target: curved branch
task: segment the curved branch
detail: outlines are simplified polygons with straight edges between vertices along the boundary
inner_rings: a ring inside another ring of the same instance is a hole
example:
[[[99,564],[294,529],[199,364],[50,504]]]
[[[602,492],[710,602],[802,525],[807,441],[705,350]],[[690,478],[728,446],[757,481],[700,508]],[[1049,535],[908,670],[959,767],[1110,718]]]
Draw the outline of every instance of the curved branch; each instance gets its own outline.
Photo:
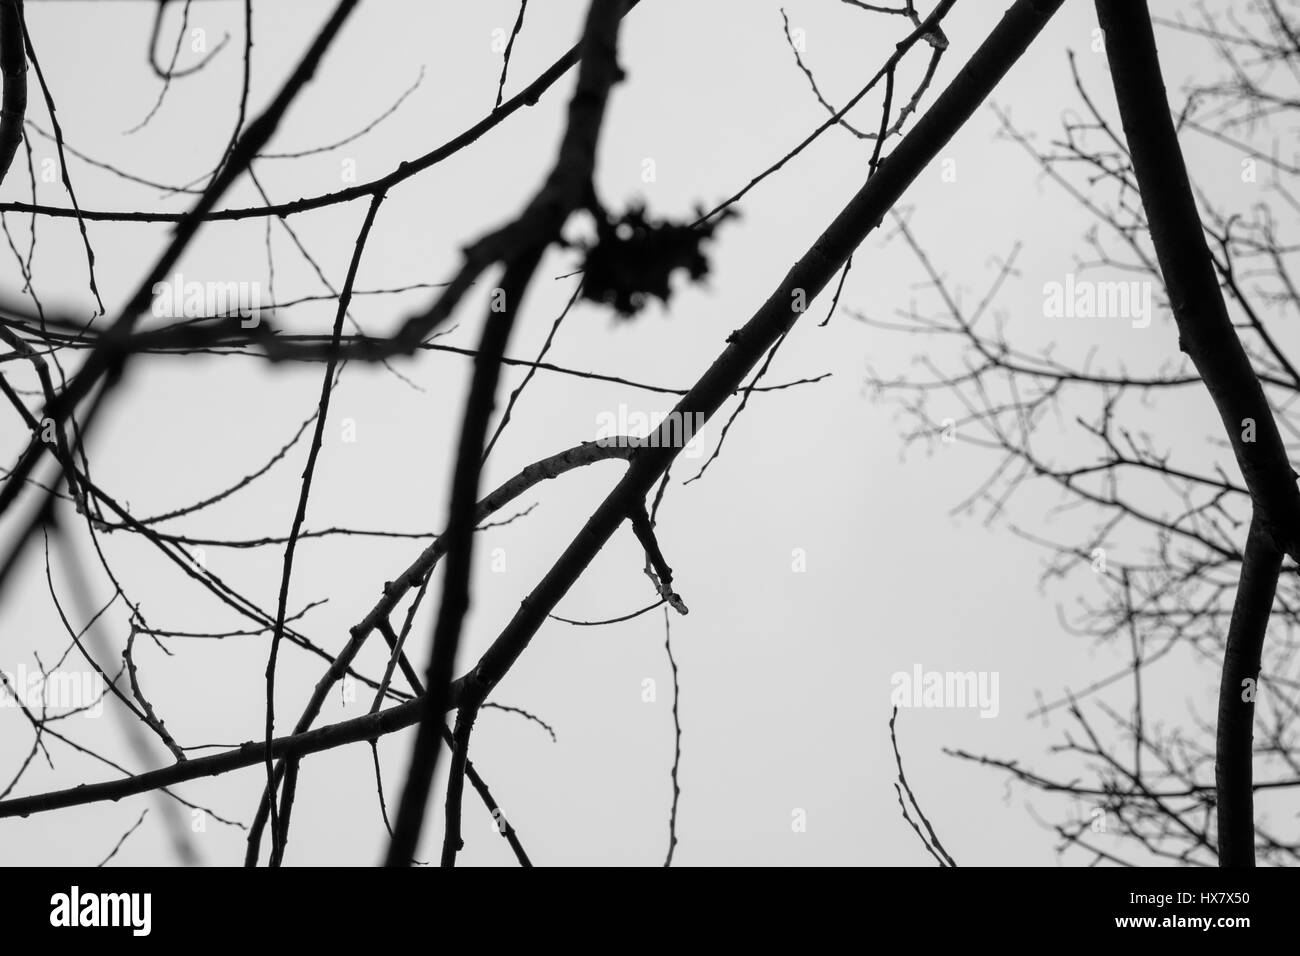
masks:
[[[400,576],[385,584],[382,597],[364,618],[351,629],[348,643],[341,649],[331,665],[319,680],[294,729],[294,734],[302,734],[308,731],[323,707],[331,689],[342,679],[374,630],[388,627],[389,616],[406,594],[426,580],[448,548],[447,535],[439,535]],[[475,512],[475,521],[478,525],[539,482],[552,479],[577,468],[610,458],[629,458],[634,450],[629,444],[613,441],[606,443],[586,442],[527,466],[480,501]],[[255,861],[260,846],[261,836],[269,815],[271,786],[264,789],[248,838],[248,856]],[[276,766],[272,780],[275,787],[287,770],[283,763]],[[297,762],[296,758],[288,761],[288,770],[293,771]]]
[[[23,137],[23,125],[27,103],[27,63],[23,41],[20,6],[22,0],[0,0],[0,72],[3,76],[3,99],[0,103],[0,182],[2,184]]]
[[[1251,522],[1227,639],[1219,694],[1215,772],[1217,799],[1219,865],[1226,867],[1255,866],[1255,832],[1253,810],[1253,749],[1254,701],[1261,664],[1262,650],[1279,577],[1282,556],[1256,516]]]
[[[1262,525],[1281,551],[1300,561],[1300,489],[1262,385],[1228,315],[1169,108],[1146,0],[1095,0],[1123,126],[1155,250],[1179,332],[1179,348],[1188,355],[1203,378],[1218,411]]]

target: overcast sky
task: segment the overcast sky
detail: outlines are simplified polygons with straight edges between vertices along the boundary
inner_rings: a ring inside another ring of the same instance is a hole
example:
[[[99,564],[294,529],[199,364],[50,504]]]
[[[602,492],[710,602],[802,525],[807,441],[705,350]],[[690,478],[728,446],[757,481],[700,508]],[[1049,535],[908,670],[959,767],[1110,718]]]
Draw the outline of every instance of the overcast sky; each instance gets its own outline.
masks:
[[[684,486],[704,457],[681,460],[659,514],[658,535],[690,615],[671,617],[683,729],[676,865],[926,865],[933,862],[898,812],[889,734],[891,675],[915,669],[997,674],[997,716],[970,709],[904,709],[897,724],[911,786],[958,864],[1055,864],[1054,835],[1036,818],[1063,819],[1069,806],[1009,785],[1004,775],[944,756],[951,746],[1049,767],[1064,724],[1025,718],[1036,703],[1124,666],[1128,648],[1095,647],[1063,629],[1056,605],[1074,605],[1087,580],[1039,587],[1046,554],[997,523],[950,513],[985,477],[994,460],[960,444],[903,450],[904,421],[863,387],[869,370],[901,372],[932,343],[871,329],[849,310],[886,320],[915,300],[932,308],[916,258],[878,232],[859,251],[836,317],[822,329],[828,295],[796,327],[767,374],[772,383],[831,374],[818,383],[753,397],[704,479]],[[470,754],[537,864],[661,864],[666,850],[674,724],[660,611],[605,628],[546,624],[492,698],[540,715],[558,736],[502,710],[481,715]],[[623,21],[619,55],[628,77],[612,94],[596,168],[599,196],[615,210],[641,197],[654,215],[684,217],[733,193],[825,119],[784,39],[780,4],[766,0],[645,0]],[[273,149],[289,153],[333,142],[367,125],[423,74],[402,107],[361,139],[321,156],[258,161],[256,175],[277,202],[341,189],[349,160],[365,182],[449,139],[492,109],[502,59],[492,40],[515,21],[515,0],[463,4],[367,0],[359,9],[278,132]],[[206,0],[190,13],[212,47],[229,31],[231,42],[202,73],[176,81],[150,125],[128,136],[158,98],[159,82],[145,62],[152,3],[29,3],[26,16],[69,146],[148,180],[186,184],[208,171],[231,131],[240,79],[242,4]],[[863,182],[870,146],[834,129],[740,204],[741,217],[720,227],[710,280],[628,322],[581,303],[560,328],[550,362],[675,388],[690,386]],[[166,512],[221,490],[267,461],[311,413],[319,397],[321,367],[275,367],[256,357],[151,358],[136,365],[90,445],[97,481],[139,515]],[[1015,242],[1024,250],[997,306],[1028,343],[1058,338],[1111,360],[1155,367],[1177,349],[1164,312],[1144,331],[1120,321],[1083,327],[1043,317],[1043,285],[1070,273],[1088,223],[981,110],[944,153],[955,178],[933,164],[905,196],[915,230],[940,268],[977,297]],[[306,526],[436,532],[443,522],[469,360],[430,352],[387,369],[348,365],[334,396]],[[445,280],[465,242],[514,215],[550,167],[574,75],[452,159],[394,189],[378,215],[356,286],[376,290]],[[483,652],[623,470],[608,461],[543,484],[520,499],[530,515],[480,535],[458,674]],[[233,746],[262,735],[267,636],[137,646],[142,685],[170,730],[182,743]],[[368,747],[356,745],[305,760],[286,864],[375,864],[386,844]],[[486,466],[485,491],[534,461],[596,436],[601,414],[668,411],[671,395],[539,372]],[[289,609],[325,599],[299,623],[312,640],[334,650],[423,543],[349,536],[307,540],[299,550]],[[175,860],[153,796],[0,821],[4,863],[96,863],[147,807],[151,813],[115,859],[126,865]],[[1068,2],[993,97],[1024,128],[1055,137],[1062,113],[1078,107],[1065,52],[1073,48],[1096,100],[1113,109],[1091,3]],[[858,89],[905,34],[905,23],[828,0],[788,0],[785,7],[826,96],[838,104]],[[125,588],[155,626],[199,632],[247,626],[134,537],[104,539]],[[168,526],[192,535],[250,537],[288,533],[306,448],[301,444],[261,481],[217,507]],[[0,668],[53,660],[66,644],[35,548],[0,608]],[[556,610],[577,620],[618,617],[655,600],[638,543],[624,527]],[[315,0],[254,4],[253,109],[265,105],[333,5]],[[207,225],[181,263],[186,280],[267,282],[265,220]],[[123,303],[170,235],[159,225],[90,223],[98,281],[110,313]],[[521,89],[578,37],[583,0],[534,0],[512,57],[506,95]],[[76,225],[42,223],[35,278],[45,300],[87,316],[92,304]],[[509,354],[533,357],[574,287],[575,253],[552,249],[530,291]],[[333,285],[341,285],[365,205],[357,201],[288,220]],[[83,208],[182,210],[190,202],[70,159]],[[269,609],[278,594],[281,549],[206,549],[208,567]],[[1148,678],[1151,698],[1179,718],[1213,714],[1215,673],[1173,665]],[[1006,4],[963,0],[944,24],[951,43],[926,106],[982,40]],[[255,767],[176,789],[229,819],[249,821],[265,776]],[[53,743],[54,768],[39,764],[17,787],[21,795],[115,777],[113,770]],[[326,291],[282,227],[271,225],[279,301]],[[479,802],[467,795],[463,865],[510,865],[512,855]],[[276,724],[287,731],[319,674],[318,660],[283,648]],[[382,333],[431,296],[418,292],[358,298],[351,312],[368,332]],[[110,701],[103,716],[65,724],[72,737],[136,768]],[[240,862],[245,833],[211,820],[192,839],[204,863]],[[0,780],[7,782],[31,745],[19,711],[0,709]],[[1208,62],[1203,47],[1162,33],[1162,56],[1171,89]],[[386,798],[396,806],[413,736],[402,732],[381,741]],[[1163,434],[1198,452],[1208,400],[1198,391]],[[486,292],[466,299],[447,343],[471,347],[478,337]],[[1022,525],[1046,529],[1055,497],[1030,492],[1018,507]],[[286,325],[328,330],[332,303],[283,312]],[[359,716],[370,703],[333,692],[320,723]],[[436,587],[413,629],[412,660],[425,662]],[[27,437],[11,413],[0,418],[0,450],[9,462]],[[21,151],[0,198],[24,199],[28,189]],[[120,649],[128,618],[119,604],[100,633]],[[437,858],[441,805],[430,814],[421,858]],[[6,255],[0,280],[9,295],[22,287],[15,261]],[[224,200],[231,207],[260,202],[245,179]],[[852,118],[873,127],[880,100],[873,96]],[[1203,154],[1192,163],[1221,163],[1230,189],[1236,163]],[[58,184],[40,184],[43,202],[67,203]],[[377,675],[386,657],[371,647],[360,663]],[[50,128],[34,85],[30,117]],[[716,421],[699,438],[707,455],[721,430]],[[54,155],[51,142],[33,138],[36,161]],[[24,250],[27,221],[6,218]]]

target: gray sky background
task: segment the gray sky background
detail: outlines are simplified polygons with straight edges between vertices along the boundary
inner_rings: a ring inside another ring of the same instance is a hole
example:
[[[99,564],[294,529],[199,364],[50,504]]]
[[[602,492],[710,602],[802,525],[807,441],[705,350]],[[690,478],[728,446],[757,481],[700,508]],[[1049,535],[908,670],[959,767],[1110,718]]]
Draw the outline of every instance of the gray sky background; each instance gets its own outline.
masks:
[[[767,376],[772,383],[832,372],[830,380],[753,398],[706,477],[682,488],[704,458],[681,460],[659,516],[659,536],[691,614],[671,619],[683,721],[678,865],[928,864],[929,858],[898,812],[888,731],[891,674],[912,669],[998,672],[999,716],[982,720],[975,710],[903,710],[898,727],[911,785],[958,864],[1054,864],[1053,836],[1033,815],[1058,820],[1064,807],[941,753],[954,746],[1077,774],[1078,766],[1047,755],[1065,725],[1025,719],[1038,691],[1050,698],[1125,665],[1127,648],[1094,647],[1063,630],[1055,607],[1087,596],[1087,576],[1040,589],[1045,554],[998,524],[950,514],[994,462],[962,444],[903,452],[901,420],[863,389],[867,368],[899,372],[933,343],[869,329],[846,310],[886,319],[911,303],[933,308],[915,259],[879,232],[859,251],[835,320],[821,329],[829,294],[797,326]],[[471,754],[537,864],[660,864],[666,850],[672,752],[671,688],[660,612],[604,629],[547,624],[493,698],[540,714],[559,736],[498,710],[481,716]],[[598,192],[611,208],[643,196],[653,214],[680,217],[731,194],[825,119],[784,41],[779,4],[765,0],[646,0],[625,20],[620,40],[627,79],[613,94],[599,154]],[[500,64],[492,33],[514,23],[514,0],[465,4],[366,0],[283,125],[273,145],[286,152],[332,142],[367,124],[425,70],[422,84],[397,113],[357,142],[319,157],[258,162],[257,175],[276,201],[340,189],[344,159],[367,181],[446,140],[491,110]],[[688,387],[861,184],[870,147],[835,129],[740,204],[742,218],[720,228],[711,280],[625,324],[591,304],[577,307],[560,330],[549,361],[674,387]],[[152,124],[129,137],[159,92],[144,58],[152,3],[29,3],[28,22],[70,146],[143,177],[177,184],[203,175],[228,138],[239,86],[240,3],[195,2],[191,24],[232,42],[202,74],[176,82]],[[985,108],[943,154],[957,163],[954,183],[932,165],[906,196],[915,230],[942,269],[977,297],[1015,241],[1024,242],[1019,272],[997,300],[1019,342],[1096,349],[1101,362],[1154,368],[1177,352],[1167,315],[1140,331],[1121,320],[1085,324],[1042,317],[1042,284],[1070,272],[1088,222],[996,128]],[[153,358],[137,364],[91,444],[97,480],[139,515],[167,511],[222,489],[266,460],[313,410],[322,370],[226,358]],[[469,361],[427,352],[394,365],[418,390],[383,369],[348,366],[333,400],[306,525],[435,532],[442,525]],[[573,75],[473,146],[389,193],[367,248],[357,287],[375,289],[445,279],[464,242],[513,215],[550,167]],[[623,465],[604,462],[536,488],[518,503],[538,505],[526,519],[481,534],[459,673],[485,649],[616,479]],[[266,636],[138,646],[141,681],[180,741],[231,746],[262,735]],[[385,845],[368,747],[352,746],[304,762],[287,864],[374,864]],[[487,465],[485,490],[538,459],[593,437],[601,412],[668,410],[668,396],[539,372]],[[304,543],[295,568],[290,607],[328,598],[299,625],[317,642],[335,649],[422,544],[341,536]],[[0,822],[4,863],[95,863],[147,806],[151,814],[116,857],[123,865],[172,861],[153,796]],[[1112,104],[1091,3],[1069,2],[995,95],[1022,127],[1054,138],[1063,111],[1078,108],[1065,55],[1072,48],[1098,102]],[[841,103],[886,59],[906,25],[828,0],[787,0],[825,95]],[[126,589],[154,625],[184,630],[246,626],[132,538],[106,539]],[[196,535],[284,535],[291,522],[306,444],[251,489],[174,527]],[[582,620],[619,616],[654,600],[637,542],[624,527],[557,610]],[[255,5],[252,109],[264,106],[333,5],[288,0]],[[51,658],[66,644],[34,550],[0,610],[0,667]],[[207,225],[181,264],[186,280],[266,282],[265,220]],[[99,283],[112,313],[168,239],[159,226],[91,223]],[[533,0],[512,60],[507,96],[530,81],[579,35],[582,0]],[[84,313],[91,305],[75,223],[42,223],[35,276],[45,300]],[[509,354],[532,357],[573,288],[574,254],[552,250],[531,290]],[[290,218],[290,224],[336,286],[342,283],[364,202]],[[1215,672],[1173,663],[1148,677],[1148,694],[1175,719],[1213,715]],[[72,160],[73,182],[86,209],[183,208],[188,204]],[[207,549],[208,566],[265,607],[274,609],[282,552]],[[944,25],[951,42],[927,107],[1004,11],[1003,2],[963,0]],[[254,768],[177,789],[228,817],[248,821],[265,778]],[[1195,460],[1216,423],[1201,389],[1156,422],[1167,442]],[[315,659],[283,647],[276,726],[287,731],[318,675]],[[463,865],[511,864],[512,856],[477,799],[467,795]],[[21,794],[111,778],[114,772],[55,744],[56,765],[27,775]],[[325,291],[278,223],[272,227],[278,300]],[[370,333],[390,328],[430,293],[358,298],[352,313]],[[244,833],[210,820],[193,841],[207,864],[241,861]],[[1208,63],[1203,46],[1163,33],[1161,49],[1171,89]],[[0,778],[6,781],[31,744],[19,712],[0,709]],[[1237,203],[1236,158],[1200,149],[1192,155],[1200,180]],[[1078,517],[1047,515],[1056,497],[1030,490],[1015,506],[1022,524],[1064,535]],[[117,720],[73,720],[69,734],[131,764]],[[412,741],[404,732],[381,742],[386,797],[396,805]],[[445,342],[469,346],[478,338],[486,282]],[[328,330],[333,305],[286,311],[293,327]],[[414,627],[412,659],[424,664],[436,588]],[[7,461],[26,439],[11,413],[0,418],[0,450]],[[335,691],[320,722],[359,716],[370,697],[346,704]],[[430,814],[422,857],[436,859],[442,806]],[[0,197],[26,198],[21,153]],[[119,606],[102,631],[120,648],[127,620]],[[0,266],[5,291],[21,287],[8,255]],[[244,181],[224,204],[259,202]],[[41,184],[43,201],[66,204],[61,186]],[[854,115],[874,127],[878,96]],[[372,648],[361,663],[377,674],[384,658]],[[657,702],[642,702],[645,679],[657,681]],[[7,217],[23,250],[27,221]],[[32,118],[49,128],[33,84]],[[715,422],[701,437],[707,454],[721,429]],[[791,829],[794,810],[806,810],[806,833]],[[656,182],[642,182],[643,160],[655,161]],[[791,570],[795,548],[806,554],[806,572]],[[37,159],[53,155],[52,143],[34,140]]]

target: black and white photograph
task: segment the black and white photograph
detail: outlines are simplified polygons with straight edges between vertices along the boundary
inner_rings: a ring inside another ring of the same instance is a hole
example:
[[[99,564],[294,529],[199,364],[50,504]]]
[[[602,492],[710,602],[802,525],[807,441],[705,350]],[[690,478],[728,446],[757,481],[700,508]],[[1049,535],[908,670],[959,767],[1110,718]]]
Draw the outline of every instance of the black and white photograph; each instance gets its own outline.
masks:
[[[1300,863],[1300,1],[1261,0],[0,0],[0,863],[29,893],[4,919],[17,932],[168,938],[193,923],[167,893],[289,894],[256,906],[320,907],[324,869],[409,869],[356,891],[403,926],[423,919],[415,896],[463,882],[430,869],[532,868],[769,871],[852,868],[891,887],[872,906],[937,923],[932,894],[953,893],[1007,925],[1223,941],[1273,923],[1266,871]],[[670,875],[659,892],[704,896]]]

